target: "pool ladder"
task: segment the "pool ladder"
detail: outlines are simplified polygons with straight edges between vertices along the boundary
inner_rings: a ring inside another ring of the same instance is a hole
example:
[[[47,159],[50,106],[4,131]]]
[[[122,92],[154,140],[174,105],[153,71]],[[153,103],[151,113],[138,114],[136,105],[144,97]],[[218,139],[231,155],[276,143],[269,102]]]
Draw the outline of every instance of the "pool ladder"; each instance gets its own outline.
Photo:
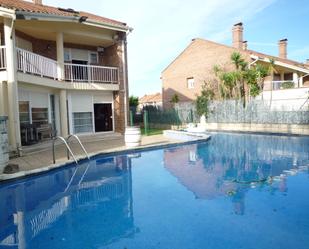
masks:
[[[71,138],[75,138],[78,142],[81,148],[85,154],[89,161],[90,159],[90,158],[85,148],[81,142],[77,135],[71,134],[65,139],[64,137],[60,136],[58,136],[54,138],[53,139],[52,151],[53,155],[53,164],[57,163],[56,162],[55,153],[55,141],[58,140],[62,141],[62,143],[66,146],[67,150],[67,158],[69,161],[71,155],[77,165],[78,163],[77,159],[72,150],[70,146],[69,147],[69,142]]]

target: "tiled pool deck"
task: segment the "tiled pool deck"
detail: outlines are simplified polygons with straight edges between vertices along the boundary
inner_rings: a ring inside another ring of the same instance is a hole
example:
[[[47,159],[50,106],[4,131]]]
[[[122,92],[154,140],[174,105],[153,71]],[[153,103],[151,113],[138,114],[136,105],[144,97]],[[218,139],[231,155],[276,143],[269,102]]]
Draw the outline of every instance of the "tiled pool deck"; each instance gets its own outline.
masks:
[[[0,181],[4,181],[26,176],[27,175],[36,174],[53,169],[60,167],[73,162],[73,160],[68,161],[66,157],[66,149],[64,145],[57,145],[55,150],[56,156],[56,164],[53,164],[52,160],[52,148],[42,148],[38,147],[34,152],[28,153],[21,157],[11,159],[9,163],[18,165],[19,169],[19,172],[12,174],[0,174]],[[97,141],[87,141],[83,143],[89,155],[93,156],[97,154],[105,154],[125,151],[129,149],[125,146],[123,137],[119,136],[117,137],[111,137]],[[144,149],[151,148],[159,146],[178,144],[186,142],[175,139],[167,138],[162,135],[156,135],[152,136],[143,136],[141,146],[133,149]],[[78,143],[72,143],[71,147],[75,155],[80,159],[85,157],[85,156]]]

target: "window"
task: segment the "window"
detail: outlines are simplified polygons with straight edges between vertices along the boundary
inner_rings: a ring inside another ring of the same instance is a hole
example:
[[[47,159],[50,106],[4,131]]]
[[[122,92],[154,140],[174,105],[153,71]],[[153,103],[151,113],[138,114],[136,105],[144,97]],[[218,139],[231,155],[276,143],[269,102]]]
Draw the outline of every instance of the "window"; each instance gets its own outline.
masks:
[[[71,57],[70,50],[65,50],[64,53],[64,61],[67,62],[71,61]]]
[[[20,124],[30,124],[30,120],[29,105],[29,101],[19,101],[19,110]]]
[[[73,120],[74,132],[75,134],[80,133],[93,132],[92,113],[93,112],[76,112],[74,113],[73,114]]]
[[[194,78],[188,78],[187,81],[187,85],[188,89],[193,89],[194,87]]]
[[[98,64],[98,53],[96,52],[90,52],[90,64]]]
[[[17,36],[16,39],[16,46],[19,48],[32,52],[33,50],[32,46],[32,42],[29,41],[24,39]]]
[[[293,73],[285,73],[284,76],[284,80],[286,81],[291,80],[292,82],[293,78]]]
[[[32,116],[32,124],[34,124],[38,126],[46,124],[48,124],[48,108],[31,108]]]

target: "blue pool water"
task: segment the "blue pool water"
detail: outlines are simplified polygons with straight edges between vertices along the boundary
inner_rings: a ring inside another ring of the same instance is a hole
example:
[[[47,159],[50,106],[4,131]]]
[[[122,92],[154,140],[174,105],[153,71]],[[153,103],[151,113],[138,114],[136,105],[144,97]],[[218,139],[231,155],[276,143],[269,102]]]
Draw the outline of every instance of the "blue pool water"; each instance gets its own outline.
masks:
[[[0,248],[89,249],[97,248],[122,249],[199,249],[203,248],[212,249],[309,249],[309,155],[309,137],[292,137],[228,134],[214,134],[208,142],[111,157],[99,157],[75,167],[69,167],[38,176],[0,185]]]

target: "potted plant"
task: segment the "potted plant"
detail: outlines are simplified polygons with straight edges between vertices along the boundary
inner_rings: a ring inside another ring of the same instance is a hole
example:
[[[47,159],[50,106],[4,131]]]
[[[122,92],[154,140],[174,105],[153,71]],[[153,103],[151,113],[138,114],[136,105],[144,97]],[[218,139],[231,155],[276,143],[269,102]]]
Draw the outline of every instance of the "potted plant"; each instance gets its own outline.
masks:
[[[195,103],[196,107],[197,114],[200,118],[200,122],[199,126],[205,130],[206,130],[206,119],[209,113],[209,104],[210,100],[212,100],[214,96],[214,92],[210,89],[207,88],[205,84],[202,88],[201,94],[197,96]]]

